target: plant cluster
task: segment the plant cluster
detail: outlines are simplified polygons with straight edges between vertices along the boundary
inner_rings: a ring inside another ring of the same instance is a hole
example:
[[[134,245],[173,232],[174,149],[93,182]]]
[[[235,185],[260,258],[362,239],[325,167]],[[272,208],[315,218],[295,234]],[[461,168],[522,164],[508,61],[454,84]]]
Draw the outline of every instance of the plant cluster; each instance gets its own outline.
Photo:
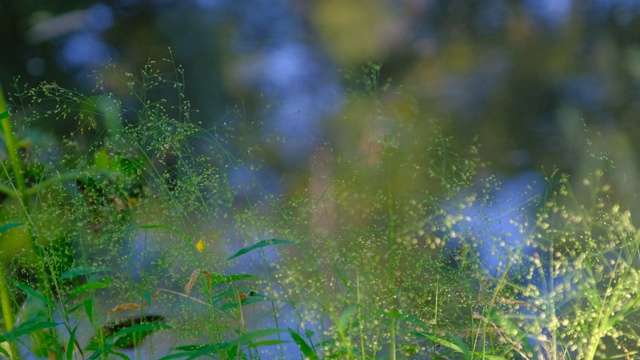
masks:
[[[342,116],[329,125],[345,128],[314,155],[309,168],[309,187],[288,198],[249,192],[248,185],[260,188],[260,183],[233,185],[231,177],[245,162],[243,151],[233,148],[236,127],[246,127],[247,117],[235,107],[218,124],[207,128],[197,121],[184,94],[181,67],[168,80],[153,61],[136,76],[109,69],[100,76],[95,92],[89,96],[48,83],[32,88],[17,87],[10,107],[0,95],[3,154],[0,178],[0,297],[4,330],[0,334],[0,355],[10,358],[96,359],[100,358],[331,359],[559,359],[634,358],[640,345],[638,323],[640,234],[624,204],[617,203],[603,171],[597,170],[581,183],[591,192],[587,201],[576,196],[571,178],[556,171],[545,177],[543,190],[523,189],[513,196],[521,202],[500,202],[500,180],[486,174],[476,141],[461,151],[442,125],[434,121],[416,122],[410,96],[379,82],[379,65],[366,68],[360,90],[347,94]],[[37,131],[39,122],[61,121],[69,131],[59,140]],[[253,144],[251,154],[262,150]]]

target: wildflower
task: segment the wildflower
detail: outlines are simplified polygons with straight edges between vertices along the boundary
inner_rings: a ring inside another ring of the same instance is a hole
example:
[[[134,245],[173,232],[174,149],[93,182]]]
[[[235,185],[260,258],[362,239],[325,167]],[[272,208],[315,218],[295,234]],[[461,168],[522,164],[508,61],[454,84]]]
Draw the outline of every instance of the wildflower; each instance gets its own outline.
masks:
[[[205,248],[205,244],[203,240],[201,238],[196,245],[196,249],[200,252],[203,252]]]

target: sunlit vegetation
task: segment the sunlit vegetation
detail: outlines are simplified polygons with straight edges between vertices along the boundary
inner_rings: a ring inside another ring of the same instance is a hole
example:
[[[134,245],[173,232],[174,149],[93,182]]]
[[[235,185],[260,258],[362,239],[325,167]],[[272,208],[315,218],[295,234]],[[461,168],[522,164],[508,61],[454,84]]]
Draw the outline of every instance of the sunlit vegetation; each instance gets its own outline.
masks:
[[[261,147],[235,148],[229,145],[261,125],[239,129],[234,120],[244,115],[234,106],[216,126],[204,127],[184,95],[181,67],[170,76],[160,73],[152,62],[138,74],[121,73],[112,67],[100,74],[94,94],[84,94],[49,83],[26,88],[18,84],[8,91],[10,106],[0,103],[3,139],[0,227],[0,298],[2,306],[1,355],[8,358],[105,359],[109,358],[320,359],[568,359],[635,358],[640,341],[638,323],[640,235],[624,202],[617,199],[606,175],[612,164],[605,160],[584,179],[572,179],[556,170],[509,193],[479,155],[480,140],[460,145],[437,120],[422,119],[401,89],[380,80],[377,64],[350,75],[354,89],[344,95],[343,111],[331,122],[337,136],[313,152],[305,186],[291,186],[293,193],[270,193],[259,177]],[[70,131],[57,137],[38,130],[40,122],[64,121]]]

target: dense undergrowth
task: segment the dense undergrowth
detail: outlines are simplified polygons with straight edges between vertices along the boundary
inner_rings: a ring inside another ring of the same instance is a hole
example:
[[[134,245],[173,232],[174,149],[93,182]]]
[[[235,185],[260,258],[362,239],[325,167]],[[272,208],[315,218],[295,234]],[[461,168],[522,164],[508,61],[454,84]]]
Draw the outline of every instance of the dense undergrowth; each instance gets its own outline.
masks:
[[[586,201],[576,195],[571,178],[555,171],[506,195],[518,201],[501,200],[501,182],[487,172],[478,154],[478,143],[461,147],[433,120],[416,120],[408,97],[379,83],[377,66],[366,70],[359,90],[345,94],[344,112],[330,124],[336,135],[310,157],[306,185],[290,194],[270,194],[260,175],[260,154],[269,151],[250,141],[259,128],[236,106],[214,125],[202,125],[185,97],[180,67],[168,79],[151,62],[139,75],[121,74],[111,67],[98,78],[96,90],[88,95],[50,84],[27,88],[16,85],[10,93],[10,106],[0,103],[4,148],[1,174],[0,247],[0,296],[4,329],[0,334],[0,355],[10,358],[94,359],[98,358],[335,359],[573,359],[634,358],[640,345],[638,322],[640,237],[624,204],[617,203],[604,171],[595,169],[590,177],[577,182],[589,190]],[[64,122],[56,137],[40,131],[43,122]]]

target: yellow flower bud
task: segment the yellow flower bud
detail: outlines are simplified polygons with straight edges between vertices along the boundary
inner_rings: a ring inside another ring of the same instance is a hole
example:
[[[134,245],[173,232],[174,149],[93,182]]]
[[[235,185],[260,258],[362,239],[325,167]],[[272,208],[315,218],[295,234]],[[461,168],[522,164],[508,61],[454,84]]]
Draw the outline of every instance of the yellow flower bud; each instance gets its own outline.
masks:
[[[203,240],[201,238],[196,245],[196,249],[200,252],[203,252],[205,248],[205,244]]]

